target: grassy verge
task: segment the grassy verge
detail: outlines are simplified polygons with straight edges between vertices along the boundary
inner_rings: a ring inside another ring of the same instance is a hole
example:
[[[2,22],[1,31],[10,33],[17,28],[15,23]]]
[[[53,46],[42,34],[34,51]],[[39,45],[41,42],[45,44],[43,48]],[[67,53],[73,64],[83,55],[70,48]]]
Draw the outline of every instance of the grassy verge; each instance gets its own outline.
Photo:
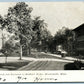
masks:
[[[12,70],[16,70],[23,66],[24,66],[30,63],[32,61],[27,61],[23,60],[25,61],[12,62],[2,63],[0,63],[0,68],[3,69]]]

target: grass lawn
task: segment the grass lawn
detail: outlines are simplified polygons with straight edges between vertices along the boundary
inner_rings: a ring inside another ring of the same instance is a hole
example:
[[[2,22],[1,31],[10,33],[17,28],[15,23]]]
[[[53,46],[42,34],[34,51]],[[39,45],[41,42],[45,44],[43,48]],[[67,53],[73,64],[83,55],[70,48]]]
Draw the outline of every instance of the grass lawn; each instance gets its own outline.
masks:
[[[12,61],[14,62],[1,63],[0,64],[0,70],[6,70],[4,69],[9,70],[16,70],[23,66],[24,66],[30,63],[32,61],[27,61],[23,60],[25,61],[20,61],[16,62]]]

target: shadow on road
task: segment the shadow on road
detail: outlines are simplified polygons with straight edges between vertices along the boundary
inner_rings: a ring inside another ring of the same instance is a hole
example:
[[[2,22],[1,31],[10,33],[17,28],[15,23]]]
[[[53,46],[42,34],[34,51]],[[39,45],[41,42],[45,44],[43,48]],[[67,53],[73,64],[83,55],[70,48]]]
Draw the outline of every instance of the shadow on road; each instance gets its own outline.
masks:
[[[64,66],[64,70],[78,70],[75,65],[74,63],[69,63]]]

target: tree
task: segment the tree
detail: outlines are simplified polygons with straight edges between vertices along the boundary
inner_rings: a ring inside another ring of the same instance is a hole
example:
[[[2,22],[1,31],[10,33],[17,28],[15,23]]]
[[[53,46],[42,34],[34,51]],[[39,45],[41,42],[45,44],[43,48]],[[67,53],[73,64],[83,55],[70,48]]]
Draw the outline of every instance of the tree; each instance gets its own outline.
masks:
[[[50,43],[52,40],[52,36],[50,32],[51,31],[46,30],[48,29],[46,28],[42,30],[41,39],[42,43],[42,47],[41,45],[42,50],[47,51],[45,52],[50,51]]]
[[[20,46],[21,52],[20,59],[22,59],[22,54],[23,46],[26,45],[28,50],[29,46],[30,48],[30,44],[32,37],[33,32],[32,34],[33,30],[32,32],[33,22],[34,21],[32,21],[30,13],[32,12],[32,8],[27,5],[27,4],[23,2],[20,2],[18,3],[13,7],[10,7],[8,10],[8,11],[7,15],[5,19],[6,23],[6,25],[5,25],[8,31],[8,32],[13,33],[17,36],[19,36],[20,42]]]
[[[1,50],[0,51],[0,52],[4,54],[6,58],[5,61],[6,64],[7,62],[7,57],[11,55],[14,50],[18,49],[20,45],[19,44],[18,45],[19,41],[15,35],[13,35],[4,43],[4,47],[3,45]]]
[[[40,52],[41,50],[44,51],[51,50],[50,47],[52,39],[53,38],[49,30],[47,30],[47,23],[45,23],[45,21],[39,17],[35,17],[34,22],[34,28],[33,26],[34,35],[32,41],[32,47],[37,48]]]
[[[43,37],[43,31],[46,29],[47,25],[44,21],[45,20],[40,19],[40,17],[35,17],[34,21],[33,19],[34,24],[33,29],[34,33],[32,41],[32,45],[38,49],[39,50],[41,50],[42,41]]]
[[[0,15],[0,29],[2,29],[3,31],[4,27],[4,22],[5,22],[3,17]]]
[[[66,44],[65,45],[66,46],[66,50],[67,50],[68,54],[70,56],[70,55],[73,55],[74,50],[73,50],[73,46],[75,45],[75,43],[73,43],[74,42],[74,33],[72,32],[73,31],[67,28],[65,29],[65,38],[66,38]],[[66,45],[67,44],[67,45]]]
[[[2,48],[4,45],[4,38],[3,31],[5,28],[5,22],[4,18],[0,15],[0,28],[2,31]]]
[[[56,47],[59,45],[62,45],[63,46],[66,40],[64,32],[64,30],[61,30],[57,31],[57,32],[54,37],[54,41],[53,39],[54,43],[53,41],[54,45],[53,43],[54,47],[54,51],[56,51]]]
[[[74,35],[72,31],[73,30],[68,29],[70,28],[64,27],[55,34],[53,42],[55,46],[62,45],[62,48],[69,53],[67,54],[70,55],[72,54],[69,54],[73,52],[73,39]],[[53,49],[56,50],[56,47]]]

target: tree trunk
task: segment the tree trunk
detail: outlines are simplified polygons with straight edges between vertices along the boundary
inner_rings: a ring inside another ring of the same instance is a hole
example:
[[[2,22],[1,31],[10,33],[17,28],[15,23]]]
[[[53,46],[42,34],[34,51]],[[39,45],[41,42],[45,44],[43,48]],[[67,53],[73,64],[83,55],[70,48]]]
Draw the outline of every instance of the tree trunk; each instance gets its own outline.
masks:
[[[29,55],[31,55],[31,46],[29,46]]]
[[[22,60],[22,45],[20,45],[20,60]]]
[[[2,31],[2,47],[4,47],[4,39],[5,39]],[[2,30],[3,31],[3,30]]]
[[[5,63],[7,63],[7,55],[5,58]]]

